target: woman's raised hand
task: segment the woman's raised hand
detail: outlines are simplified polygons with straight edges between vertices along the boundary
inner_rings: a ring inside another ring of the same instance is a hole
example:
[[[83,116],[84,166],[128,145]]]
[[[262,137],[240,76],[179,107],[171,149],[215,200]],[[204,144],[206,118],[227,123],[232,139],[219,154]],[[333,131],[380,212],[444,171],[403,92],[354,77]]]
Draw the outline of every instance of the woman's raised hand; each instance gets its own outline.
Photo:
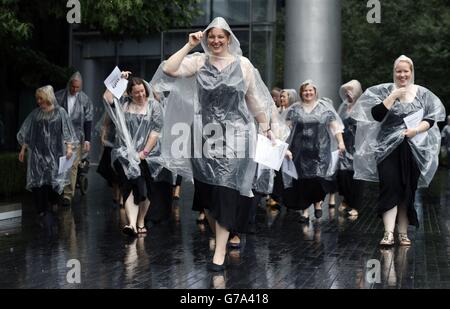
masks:
[[[191,33],[189,35],[189,39],[188,43],[191,48],[195,48],[201,41],[203,37],[203,32],[201,31],[197,31],[199,32]]]
[[[131,76],[132,72],[128,71],[122,71],[121,73],[121,77],[125,79],[128,79],[129,77],[130,74]]]

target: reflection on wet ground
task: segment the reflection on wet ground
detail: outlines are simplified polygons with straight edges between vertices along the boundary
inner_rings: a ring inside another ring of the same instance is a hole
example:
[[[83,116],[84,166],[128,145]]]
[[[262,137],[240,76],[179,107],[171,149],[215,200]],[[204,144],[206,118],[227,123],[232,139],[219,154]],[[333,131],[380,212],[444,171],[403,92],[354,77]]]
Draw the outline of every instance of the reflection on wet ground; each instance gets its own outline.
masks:
[[[196,223],[197,213],[191,211],[192,185],[184,182],[182,198],[174,205],[173,217],[168,221],[151,227],[147,236],[132,239],[122,234],[119,227],[123,222],[123,214],[112,204],[110,190],[94,172],[89,173],[90,186],[88,195],[76,198],[74,205],[68,208],[59,208],[53,226],[53,236],[40,227],[28,196],[18,198],[24,203],[22,222],[3,222],[0,226],[0,288],[262,288],[450,288],[450,177],[445,170],[440,170],[429,189],[420,190],[415,199],[421,225],[419,229],[410,228],[409,233],[413,243],[410,247],[379,248],[378,243],[382,236],[382,224],[375,211],[377,184],[366,184],[365,189],[365,202],[358,217],[349,218],[337,209],[330,209],[325,204],[323,218],[316,220],[311,209],[309,224],[300,224],[298,212],[266,208],[264,202],[257,208],[256,233],[243,237],[240,250],[230,250],[227,257],[227,269],[221,273],[209,273],[205,265],[210,259],[215,245],[207,225]],[[69,280],[73,269],[72,258],[80,262],[80,284]]]

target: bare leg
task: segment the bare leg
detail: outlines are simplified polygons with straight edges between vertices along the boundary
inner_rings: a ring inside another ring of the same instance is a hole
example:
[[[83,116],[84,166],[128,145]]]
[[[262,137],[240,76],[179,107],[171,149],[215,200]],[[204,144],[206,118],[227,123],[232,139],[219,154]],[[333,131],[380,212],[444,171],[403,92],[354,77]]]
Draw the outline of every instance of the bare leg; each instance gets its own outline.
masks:
[[[134,204],[134,197],[132,191],[129,196],[125,203],[125,209],[129,225],[135,232],[137,231],[136,226],[139,209],[139,207],[138,206]]]
[[[333,205],[334,207],[335,203],[335,198],[336,194],[334,193],[330,193],[329,196],[329,205]]]
[[[395,224],[397,215],[398,207],[396,206],[390,210],[383,213],[383,218],[384,228],[386,232],[390,232],[393,233],[395,228]]]
[[[137,226],[140,227],[144,227],[145,225],[145,217],[149,208],[150,204],[150,201],[147,199],[139,204],[139,212],[137,218]]]
[[[222,226],[216,221],[215,229],[216,233],[216,245],[213,259],[213,263],[218,265],[222,265],[224,263],[226,252],[226,248],[229,236],[229,231]]]

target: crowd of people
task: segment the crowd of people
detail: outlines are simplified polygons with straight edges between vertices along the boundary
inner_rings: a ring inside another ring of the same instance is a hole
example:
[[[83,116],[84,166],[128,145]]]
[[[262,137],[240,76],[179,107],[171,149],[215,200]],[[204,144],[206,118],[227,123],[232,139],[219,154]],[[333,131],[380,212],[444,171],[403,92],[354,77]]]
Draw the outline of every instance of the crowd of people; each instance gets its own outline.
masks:
[[[239,42],[224,18],[218,17],[203,31],[192,33],[184,46],[161,64],[150,83],[125,70],[121,76],[129,81],[125,94],[118,99],[107,89],[103,96],[106,113],[100,122],[103,151],[97,170],[113,189],[113,202],[125,209],[127,222],[122,231],[131,236],[147,233],[148,223],[162,221],[170,215],[173,200],[179,198],[182,179],[194,181],[193,210],[200,212],[198,222],[207,222],[214,235],[214,255],[207,268],[212,271],[224,270],[228,243],[238,249],[241,235],[248,232],[254,223],[257,205],[266,197],[268,206],[298,212],[301,224],[309,223],[310,206],[317,220],[322,217],[324,202],[328,195],[328,208],[336,207],[336,193],[344,197],[339,210],[357,218],[362,202],[363,181],[379,181],[378,213],[384,224],[384,234],[379,245],[390,246],[395,243],[394,232],[398,223],[398,245],[411,245],[407,232],[409,225],[418,226],[419,221],[413,204],[416,188],[428,186],[437,169],[441,138],[437,123],[445,120],[445,110],[440,100],[431,91],[414,83],[414,63],[404,55],[394,61],[393,81],[370,87],[365,91],[357,80],[348,81],[338,89],[342,101],[337,112],[331,99],[320,96],[318,86],[311,80],[306,80],[295,89],[267,89],[257,70],[242,53]],[[24,162],[27,155],[27,188],[32,191],[37,211],[42,218],[52,217],[53,205],[59,202],[67,206],[72,203],[80,160],[90,149],[93,114],[93,103],[82,90],[82,77],[77,71],[70,79],[66,88],[55,93],[50,85],[36,90],[37,108],[30,113],[16,137],[22,148],[18,159]],[[296,177],[280,170],[276,171],[255,162],[254,157],[259,134],[274,142],[278,139],[289,144],[284,160],[295,165]],[[184,142],[187,155],[179,155],[174,149],[179,141],[171,135],[172,129],[181,122],[191,130]],[[60,171],[60,158],[72,159],[76,157],[69,171]],[[450,131],[447,126],[441,136],[449,147]],[[405,119],[416,115],[418,119],[412,126]],[[200,44],[204,52],[190,53]]]

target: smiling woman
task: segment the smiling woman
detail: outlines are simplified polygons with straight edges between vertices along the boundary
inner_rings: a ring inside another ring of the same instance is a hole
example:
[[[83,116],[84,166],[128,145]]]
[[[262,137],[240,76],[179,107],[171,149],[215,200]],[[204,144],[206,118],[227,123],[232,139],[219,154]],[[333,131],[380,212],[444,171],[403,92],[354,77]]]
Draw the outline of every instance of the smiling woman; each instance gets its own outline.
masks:
[[[171,129],[180,123],[187,123],[191,128],[191,132],[202,132],[200,136],[191,140],[194,148],[199,139],[202,145],[223,145],[221,155],[214,147],[206,147],[198,157],[190,158],[188,162],[182,160],[178,167],[172,157],[168,163],[179,175],[184,170],[187,177],[193,177],[195,189],[194,198],[194,211],[206,209],[209,222],[216,235],[216,244],[213,262],[208,265],[209,269],[215,271],[223,269],[227,242],[230,230],[238,232],[245,232],[249,221],[250,212],[238,206],[242,196],[251,197],[253,181],[256,174],[256,164],[253,159],[258,131],[271,139],[276,132],[272,133],[271,127],[276,128],[276,120],[272,115],[272,111],[276,110],[271,95],[262,81],[258,72],[247,58],[243,57],[239,41],[223,18],[217,17],[202,31],[191,33],[186,44],[162,64],[152,80],[152,84],[158,92],[171,91],[167,101],[163,139],[163,144],[170,148],[173,143]],[[187,54],[200,43],[205,53]],[[224,134],[213,134],[211,128],[221,129]],[[242,152],[245,156],[236,156]],[[192,170],[189,176],[190,166]]]
[[[379,245],[388,246],[395,244],[393,233],[397,221],[400,245],[410,245],[411,242],[407,236],[407,225],[420,226],[414,204],[416,187],[427,187],[434,175],[438,166],[438,158],[441,136],[436,123],[445,119],[445,110],[440,99],[427,89],[414,83],[414,65],[411,59],[403,55],[394,61],[393,72],[394,83],[386,83],[368,88],[356,103],[351,114],[354,119],[358,121],[358,132],[355,143],[356,153],[354,158],[355,178],[365,180],[380,182],[380,193],[378,201],[378,214],[383,217],[385,233]],[[414,127],[406,127],[406,117],[420,115]],[[417,137],[421,133],[425,133],[418,142]]]

